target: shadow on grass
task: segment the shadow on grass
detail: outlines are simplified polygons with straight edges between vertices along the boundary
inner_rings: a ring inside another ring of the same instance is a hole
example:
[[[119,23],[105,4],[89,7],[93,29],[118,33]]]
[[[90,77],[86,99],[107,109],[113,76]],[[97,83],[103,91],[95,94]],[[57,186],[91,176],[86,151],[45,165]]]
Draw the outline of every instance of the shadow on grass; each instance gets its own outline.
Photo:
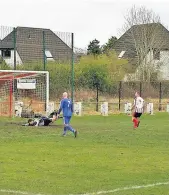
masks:
[[[21,122],[8,122],[3,124],[6,125],[4,126],[11,125],[21,126],[24,127],[22,125],[25,123]],[[47,128],[45,127],[53,128],[57,128],[55,127],[61,128],[64,126],[62,125],[52,124],[48,126],[38,126],[41,128]],[[34,126],[24,126],[27,127],[36,127]]]

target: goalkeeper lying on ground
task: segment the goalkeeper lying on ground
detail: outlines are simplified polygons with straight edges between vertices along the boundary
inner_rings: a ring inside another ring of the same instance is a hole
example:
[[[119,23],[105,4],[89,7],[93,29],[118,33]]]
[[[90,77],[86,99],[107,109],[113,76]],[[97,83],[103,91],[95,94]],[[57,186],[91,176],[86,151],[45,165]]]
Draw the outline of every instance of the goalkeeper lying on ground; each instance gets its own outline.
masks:
[[[21,125],[24,126],[49,126],[49,124],[57,120],[58,119],[57,115],[59,114],[55,111],[53,112],[49,115],[49,117],[42,116],[39,118],[32,119],[28,119],[28,123]]]

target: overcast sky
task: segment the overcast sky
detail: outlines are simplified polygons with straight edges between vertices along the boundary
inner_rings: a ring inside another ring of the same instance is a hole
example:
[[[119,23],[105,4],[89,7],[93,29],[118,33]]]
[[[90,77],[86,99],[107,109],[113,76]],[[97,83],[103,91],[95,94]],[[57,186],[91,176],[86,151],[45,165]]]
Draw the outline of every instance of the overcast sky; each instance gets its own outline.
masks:
[[[124,16],[127,10],[134,5],[139,6],[144,5],[148,8],[159,14],[163,23],[167,26],[169,26],[169,0],[0,0],[0,15],[1,21],[0,25],[5,26],[20,26],[49,28],[54,31],[66,31],[75,33],[75,47],[86,48],[90,41],[96,38],[103,44],[112,36],[119,36],[119,30],[122,26],[124,22]]]

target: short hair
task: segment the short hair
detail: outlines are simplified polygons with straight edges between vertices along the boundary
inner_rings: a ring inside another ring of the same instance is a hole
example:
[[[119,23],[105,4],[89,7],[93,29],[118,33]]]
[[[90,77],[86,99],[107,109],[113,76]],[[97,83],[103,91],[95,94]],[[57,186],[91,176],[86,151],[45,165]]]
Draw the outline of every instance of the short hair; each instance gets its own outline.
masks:
[[[65,91],[63,94],[63,97],[67,97],[68,95],[67,91],[66,93]]]
[[[34,120],[32,119],[28,119],[28,123],[32,122]]]

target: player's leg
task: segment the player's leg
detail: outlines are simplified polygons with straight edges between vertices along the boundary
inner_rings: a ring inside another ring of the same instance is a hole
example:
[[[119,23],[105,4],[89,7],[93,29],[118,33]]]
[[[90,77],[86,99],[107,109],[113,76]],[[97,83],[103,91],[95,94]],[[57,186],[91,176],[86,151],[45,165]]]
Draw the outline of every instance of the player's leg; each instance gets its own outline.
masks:
[[[67,126],[67,121],[66,117],[63,117],[63,121],[64,125],[63,134],[61,135],[66,136]]]
[[[137,114],[138,113],[134,112],[132,117],[133,127],[136,128],[137,128],[138,121],[137,118]]]
[[[69,130],[74,133],[75,131],[70,125],[70,123],[71,117],[67,117],[67,126],[68,130]]]
[[[74,133],[75,137],[77,137],[77,132],[70,124],[71,117],[68,117],[67,121],[68,123],[68,127],[67,125],[68,130],[69,130]]]
[[[143,113],[139,113],[138,116],[137,121],[138,119],[137,126],[138,128],[140,123],[140,118],[142,114]]]
[[[137,126],[138,127],[139,127],[140,121],[138,117],[137,121],[138,119]]]
[[[76,131],[74,129],[69,126],[70,121],[71,117],[65,117],[63,118],[64,122],[64,129],[63,136],[65,136],[67,131],[68,130],[74,133]]]

